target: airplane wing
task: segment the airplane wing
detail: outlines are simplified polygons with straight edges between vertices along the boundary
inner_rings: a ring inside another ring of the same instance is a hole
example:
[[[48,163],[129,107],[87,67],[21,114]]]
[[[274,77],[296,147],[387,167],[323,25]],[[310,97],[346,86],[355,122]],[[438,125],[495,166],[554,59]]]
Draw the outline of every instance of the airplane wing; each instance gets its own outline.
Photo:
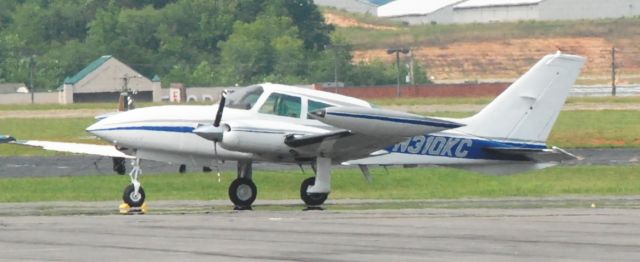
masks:
[[[12,136],[4,135],[0,134],[0,144],[7,143],[15,141],[15,138],[11,137]]]
[[[331,107],[309,113],[310,117],[341,129],[325,133],[303,136],[289,136],[284,140],[287,145],[303,152],[313,153],[330,157],[338,162],[374,155],[380,155],[383,149],[405,140],[409,137],[417,135],[422,135],[463,126],[462,124],[446,120],[387,110],[361,107]]]
[[[284,143],[298,151],[307,153],[307,155],[321,155],[332,158],[337,162],[341,162],[352,159],[389,153],[381,149],[402,141],[407,137],[390,137],[386,139],[380,139],[380,137],[374,137],[351,132],[352,131],[340,130],[339,131],[329,132],[324,134],[301,136],[303,137],[287,136]]]
[[[285,144],[291,147],[299,147],[312,145],[320,143],[327,139],[336,138],[340,138],[350,136],[354,134],[347,130],[339,130],[336,131],[320,134],[301,136],[290,135],[285,138]]]
[[[79,143],[57,142],[30,140],[16,140],[12,137],[8,136],[0,136],[0,144],[6,143],[7,144],[12,144],[26,146],[37,147],[46,150],[71,153],[95,155],[111,157],[130,158],[135,158],[118,150],[112,145],[107,145],[85,144]]]
[[[409,137],[433,133],[464,126],[464,124],[438,118],[426,117],[414,114],[382,109],[361,107],[330,107],[310,112],[309,117],[338,128],[345,129],[357,134],[361,134],[374,137],[388,138],[389,137]]]

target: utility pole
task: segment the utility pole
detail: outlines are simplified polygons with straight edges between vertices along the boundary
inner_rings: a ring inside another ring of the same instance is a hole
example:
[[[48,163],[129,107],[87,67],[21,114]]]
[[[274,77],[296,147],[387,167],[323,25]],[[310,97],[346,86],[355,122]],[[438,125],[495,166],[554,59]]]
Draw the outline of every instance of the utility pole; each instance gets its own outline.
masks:
[[[338,57],[336,49],[333,50],[334,58],[334,81],[335,93],[338,93]]]
[[[409,51],[410,62],[409,67],[410,72],[409,73],[410,79],[410,83],[413,87],[415,84],[414,66],[414,58],[413,49],[410,48]]]
[[[338,58],[339,60],[339,52],[343,50],[344,50],[344,48],[348,46],[344,45],[328,45],[324,47],[326,48],[324,49],[331,49],[333,54],[334,62],[334,78],[333,82],[335,90],[335,93],[338,93],[338,89],[339,85],[338,86],[339,76],[339,72],[340,64]]]
[[[616,96],[616,72],[617,68],[616,61],[616,48],[612,46],[611,51],[612,62],[611,65],[611,78],[612,92],[612,96]]]
[[[387,50],[388,55],[389,54],[391,54],[395,53],[396,55],[396,61],[397,77],[396,96],[396,97],[400,97],[400,70],[399,53],[402,52],[403,54],[407,54],[410,50],[407,48],[391,48]]]
[[[135,108],[135,104],[134,106],[133,101],[132,94],[135,92],[129,88],[128,85],[130,79],[138,78],[142,77],[138,75],[133,75],[133,76],[126,74],[121,78],[123,80],[123,84],[119,98],[118,109],[118,111],[127,111],[131,110]]]
[[[35,64],[35,60],[34,56],[31,56],[29,60],[29,89],[31,101],[31,104],[34,104],[34,92],[35,90],[33,80],[33,75]]]

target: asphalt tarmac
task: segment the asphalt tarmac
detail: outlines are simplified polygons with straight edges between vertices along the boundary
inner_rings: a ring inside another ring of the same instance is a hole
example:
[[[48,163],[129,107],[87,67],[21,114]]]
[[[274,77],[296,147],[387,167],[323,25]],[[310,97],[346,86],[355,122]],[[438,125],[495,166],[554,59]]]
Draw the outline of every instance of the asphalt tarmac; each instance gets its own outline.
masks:
[[[315,211],[269,211],[267,207],[258,206],[258,211],[213,211],[184,214],[176,213],[134,215],[17,216],[0,216],[0,261],[279,261],[640,261],[640,209],[628,208],[592,208],[588,207],[554,208],[454,208],[341,210]]]
[[[76,202],[0,203],[0,261],[231,261],[567,261],[640,261],[640,197],[556,197],[552,198],[529,198],[393,201],[352,200],[328,201],[325,211],[301,211],[304,207],[297,201],[256,201],[255,211],[231,211],[230,201],[157,201],[149,203],[149,212],[144,215],[121,215],[117,213],[118,202]],[[0,159],[0,176],[112,175],[110,159],[86,156],[62,157],[16,157]],[[585,158],[569,165],[637,165],[640,149],[620,149],[578,150],[570,151]],[[177,166],[148,161],[143,163],[144,172],[176,172]],[[256,169],[299,168],[295,166],[259,164]],[[230,171],[236,167],[228,163],[221,168]]]
[[[71,155],[67,156],[43,157],[0,157],[0,177],[48,176],[72,176],[95,175],[110,175],[114,174],[112,170],[112,162],[111,158],[105,157],[82,155]],[[584,159],[583,160],[567,162],[566,165],[627,165],[640,164],[640,149],[633,148],[629,149],[569,149],[568,151]],[[175,164],[169,164],[151,161],[142,161],[142,168],[145,174],[164,172],[177,172],[179,165]],[[254,165],[254,170],[269,170],[300,169],[295,165],[286,165],[267,163],[258,163]],[[220,165],[220,170],[235,170],[235,163],[224,163]],[[201,171],[203,167],[187,166],[187,172]]]

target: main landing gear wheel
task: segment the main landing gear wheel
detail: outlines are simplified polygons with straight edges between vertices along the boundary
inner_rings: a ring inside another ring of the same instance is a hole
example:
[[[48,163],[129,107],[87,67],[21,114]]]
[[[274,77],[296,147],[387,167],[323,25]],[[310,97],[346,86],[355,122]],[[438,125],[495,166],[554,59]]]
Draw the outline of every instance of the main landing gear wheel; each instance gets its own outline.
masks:
[[[302,182],[300,190],[300,194],[301,198],[305,203],[306,205],[311,206],[319,206],[323,204],[327,198],[328,197],[328,193],[313,193],[311,194],[307,193],[307,189],[315,184],[315,177],[309,177]]]
[[[255,200],[257,196],[257,188],[253,181],[249,179],[243,178],[236,178],[231,184],[229,188],[229,196],[231,200],[235,206],[237,210],[242,210],[251,209],[251,205]]]
[[[139,188],[138,193],[137,195],[135,192],[133,183],[124,188],[123,201],[131,207],[140,207],[144,204],[145,198],[145,193],[142,187]]]

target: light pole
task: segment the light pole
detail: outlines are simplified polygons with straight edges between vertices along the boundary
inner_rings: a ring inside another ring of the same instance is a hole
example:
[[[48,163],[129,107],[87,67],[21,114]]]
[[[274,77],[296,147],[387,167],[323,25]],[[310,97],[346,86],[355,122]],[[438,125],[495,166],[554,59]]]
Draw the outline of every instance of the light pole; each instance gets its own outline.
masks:
[[[29,89],[31,101],[32,104],[34,104],[34,93],[35,89],[34,86],[33,77],[35,66],[35,55],[32,55],[29,60]]]
[[[400,69],[399,54],[401,51],[404,55],[405,54],[409,53],[410,50],[407,48],[389,48],[391,49],[387,49],[387,53],[390,54],[396,53],[396,60],[397,78],[396,97],[400,97]]]
[[[129,81],[132,79],[141,78],[141,76],[139,75],[130,75],[125,73],[123,77],[119,78],[123,80],[123,87],[122,85],[120,96],[119,95],[118,111],[128,111],[134,109],[135,107],[132,96],[136,91],[133,90],[128,87]]]
[[[339,70],[340,64],[338,59],[339,51],[344,51],[347,46],[348,45],[337,44],[335,45],[327,45],[326,44],[325,49],[332,49],[333,56],[334,60],[334,77],[333,81],[335,90],[335,93],[338,93],[338,82]]]

